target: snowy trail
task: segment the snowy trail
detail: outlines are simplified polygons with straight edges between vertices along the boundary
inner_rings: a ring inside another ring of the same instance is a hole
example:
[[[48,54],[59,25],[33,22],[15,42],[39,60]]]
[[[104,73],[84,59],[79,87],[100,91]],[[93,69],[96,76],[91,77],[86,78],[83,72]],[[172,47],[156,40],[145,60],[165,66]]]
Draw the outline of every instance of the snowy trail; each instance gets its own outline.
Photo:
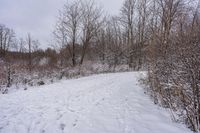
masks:
[[[190,131],[181,124],[173,123],[170,119],[169,113],[153,104],[149,97],[145,95],[142,88],[138,84],[138,78],[141,73],[133,72],[126,73],[104,74],[77,79],[64,81],[50,85],[48,85],[26,91],[20,91],[6,95],[0,95],[0,133],[190,133]]]

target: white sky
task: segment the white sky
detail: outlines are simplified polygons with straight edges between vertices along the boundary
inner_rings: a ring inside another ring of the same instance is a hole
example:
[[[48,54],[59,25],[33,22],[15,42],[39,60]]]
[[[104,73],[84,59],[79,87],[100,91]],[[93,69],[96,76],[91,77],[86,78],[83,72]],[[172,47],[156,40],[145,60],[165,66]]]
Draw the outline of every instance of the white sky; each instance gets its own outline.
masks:
[[[58,14],[58,10],[62,9],[63,4],[67,1],[65,0],[0,0],[0,23],[5,25],[10,28],[14,29],[15,32],[17,37],[25,37],[30,32],[34,39],[38,39],[42,44],[41,48],[42,47],[48,47],[49,42],[51,39],[51,34],[54,28],[54,26],[56,22]],[[96,0],[100,5],[104,7],[104,10],[110,14],[114,14],[112,15],[118,14],[123,2],[123,0]]]

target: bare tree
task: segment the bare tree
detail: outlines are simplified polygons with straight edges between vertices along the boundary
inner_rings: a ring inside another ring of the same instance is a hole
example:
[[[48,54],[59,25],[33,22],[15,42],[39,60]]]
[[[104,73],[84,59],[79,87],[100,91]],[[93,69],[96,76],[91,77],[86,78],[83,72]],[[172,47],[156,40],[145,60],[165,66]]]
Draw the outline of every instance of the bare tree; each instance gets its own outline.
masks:
[[[32,39],[30,34],[28,34],[27,39],[28,49],[28,53],[29,57],[28,55],[28,62],[29,60],[28,67],[30,73],[32,70]]]
[[[121,20],[125,28],[126,31],[127,29],[127,43],[129,50],[128,52],[129,56],[129,66],[132,67],[133,67],[133,46],[134,40],[133,36],[134,38],[133,32],[134,26],[135,12],[136,0],[125,0],[125,1],[122,7],[121,12],[121,16],[122,16]]]
[[[147,43],[148,25],[147,27],[149,16],[151,14],[147,13],[150,12],[150,9],[148,5],[149,4],[151,3],[146,0],[141,0],[137,2],[138,12],[138,19],[137,30],[138,35],[136,43],[136,58],[138,61],[136,65],[137,66],[137,70],[141,70],[139,69],[143,66],[141,65],[146,63],[144,62],[143,62],[145,58],[144,52],[142,52],[146,43]]]
[[[0,26],[0,56],[3,56],[4,57],[6,53],[6,51],[8,51],[11,46],[12,45],[14,41],[14,36],[15,38],[14,34],[15,34],[13,30],[6,27],[7,26],[1,25]]]
[[[82,15],[81,8],[81,4],[79,0],[78,0],[64,6],[63,16],[62,25],[63,23],[63,28],[65,29],[67,36],[65,37],[69,38],[64,40],[68,40],[69,50],[71,54],[72,60],[72,65],[75,66],[76,66],[77,63],[76,58],[76,52],[75,54],[76,49],[75,49],[76,47],[80,30],[80,24]],[[72,45],[72,48],[69,46]]]
[[[82,7],[83,15],[81,20],[82,22],[82,35],[81,39],[82,43],[82,52],[81,56],[80,65],[82,64],[87,50],[90,45],[91,42],[94,38],[96,34],[96,32],[98,32],[101,26],[103,21],[102,18],[102,9],[96,5],[94,1],[92,0],[88,0],[90,1],[82,1]]]

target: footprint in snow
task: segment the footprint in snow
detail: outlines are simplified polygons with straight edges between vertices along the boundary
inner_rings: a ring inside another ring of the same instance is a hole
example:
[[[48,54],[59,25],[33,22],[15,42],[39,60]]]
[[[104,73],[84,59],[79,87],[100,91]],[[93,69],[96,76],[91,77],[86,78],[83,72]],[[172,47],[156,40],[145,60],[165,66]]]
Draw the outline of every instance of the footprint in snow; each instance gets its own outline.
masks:
[[[3,128],[4,127],[0,127],[0,132]]]
[[[45,133],[45,132],[44,128],[41,132],[41,133]]]
[[[63,132],[64,130],[66,125],[62,123],[61,125],[60,123],[60,128]]]
[[[57,119],[58,120],[60,120],[63,116],[64,115],[60,114]]]
[[[98,101],[95,105],[97,106],[101,104],[99,103]]]
[[[74,124],[73,125],[74,128],[77,124],[78,120],[75,120]]]
[[[38,125],[42,122],[38,121],[37,120],[36,125]]]

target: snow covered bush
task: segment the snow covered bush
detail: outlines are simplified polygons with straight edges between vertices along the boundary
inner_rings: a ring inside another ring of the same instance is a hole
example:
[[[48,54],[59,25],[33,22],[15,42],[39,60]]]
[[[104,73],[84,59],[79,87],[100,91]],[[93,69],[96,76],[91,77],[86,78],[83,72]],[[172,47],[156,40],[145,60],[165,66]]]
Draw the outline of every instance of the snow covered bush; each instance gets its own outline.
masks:
[[[149,69],[148,76],[149,86],[149,90],[154,99],[154,102],[159,104],[166,108],[170,108],[175,116],[178,116],[176,120],[185,123],[188,127],[194,131],[200,131],[200,51],[200,34],[199,30],[194,30],[200,28],[199,24],[200,20],[196,18],[195,14],[192,23],[186,19],[182,24],[185,25],[182,27],[183,33],[179,28],[175,29],[177,30],[163,31],[159,34],[155,33],[157,36],[153,38],[148,50]],[[175,3],[170,3],[173,8],[177,7],[173,4]],[[176,23],[174,19],[174,24],[181,26],[180,23]],[[168,34],[166,35],[166,31]]]
[[[115,67],[111,67],[110,68],[108,64],[103,64],[100,62],[94,63],[91,61],[86,61],[86,62],[81,65],[82,66],[71,67],[61,68],[51,67],[47,65],[40,65],[32,69],[31,73],[26,66],[22,65],[13,64],[10,69],[11,71],[10,79],[11,77],[10,87],[7,86],[8,81],[7,78],[8,70],[7,72],[6,67],[1,67],[1,69],[3,69],[0,74],[0,78],[2,79],[0,85],[0,93],[9,93],[10,91],[14,91],[20,89],[22,89],[27,90],[29,87],[34,86],[40,86],[46,84],[50,84],[59,80],[64,79],[77,78],[83,76],[88,76],[94,74],[112,72],[120,72],[129,71],[129,69],[128,65],[120,65]]]

